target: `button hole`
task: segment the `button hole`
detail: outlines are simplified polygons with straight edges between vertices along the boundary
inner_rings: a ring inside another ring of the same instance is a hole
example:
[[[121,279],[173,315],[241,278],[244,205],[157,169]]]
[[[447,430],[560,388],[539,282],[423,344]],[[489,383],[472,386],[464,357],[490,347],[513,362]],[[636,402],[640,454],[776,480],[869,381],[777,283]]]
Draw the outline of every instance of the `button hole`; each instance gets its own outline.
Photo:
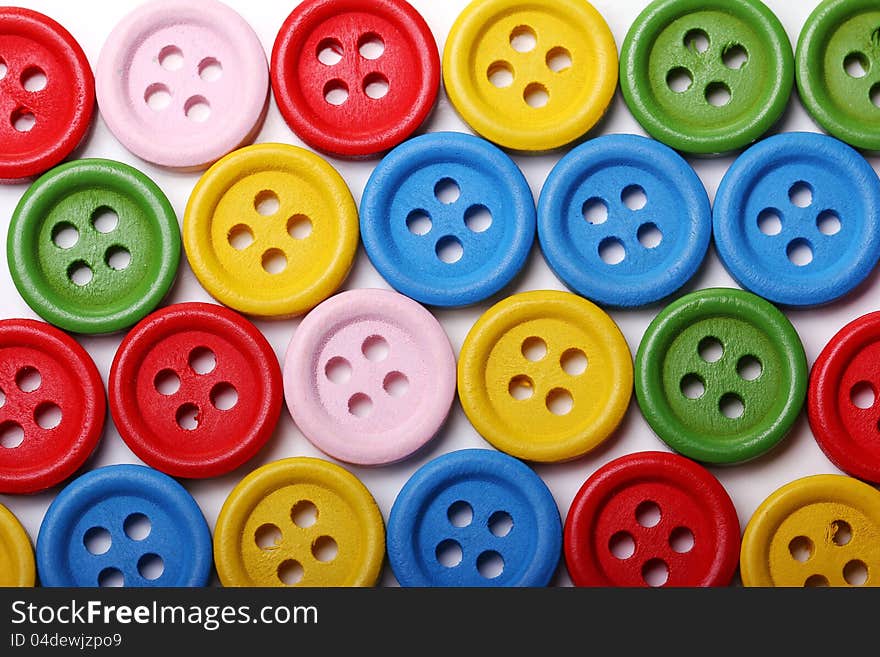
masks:
[[[635,518],[639,525],[645,528],[651,528],[657,526],[660,522],[662,518],[662,514],[659,505],[655,502],[649,500],[643,502],[638,505],[635,511]]]
[[[842,227],[841,221],[838,215],[834,211],[828,210],[821,213],[817,219],[817,228],[823,235],[830,236],[838,234]]]
[[[685,47],[697,53],[702,54],[708,51],[711,44],[709,36],[703,29],[692,29],[687,32],[684,38],[684,43]]]
[[[837,520],[831,523],[829,534],[832,542],[837,546],[842,547],[847,545],[852,541],[853,533],[851,525],[845,521],[841,520]]]
[[[304,577],[304,570],[302,565],[297,561],[292,559],[288,559],[279,564],[277,571],[278,578],[285,586],[294,586],[300,583]]]
[[[789,546],[789,551],[793,559],[801,563],[805,563],[812,557],[814,550],[814,544],[807,536],[797,536],[790,541]]]
[[[93,271],[85,261],[77,260],[71,264],[68,268],[67,274],[70,281],[75,285],[79,287],[85,287],[93,280]]]
[[[614,557],[620,560],[626,560],[630,558],[634,555],[636,547],[635,539],[627,532],[621,531],[613,534],[609,541],[609,550]]]
[[[56,428],[61,424],[63,416],[61,408],[56,404],[52,402],[43,402],[34,410],[34,420],[38,426],[45,430],[51,430]]]
[[[281,274],[287,269],[288,261],[284,252],[277,248],[273,248],[264,252],[261,261],[263,270],[268,274],[273,275],[277,275]]]
[[[724,346],[718,338],[711,336],[707,336],[699,342],[697,350],[701,359],[708,363],[715,363],[721,360],[724,355]]]
[[[600,225],[605,223],[608,219],[609,213],[607,204],[603,199],[597,198],[591,198],[586,201],[582,208],[582,213],[586,221],[593,225]]]
[[[512,378],[508,386],[508,391],[511,397],[518,401],[525,401],[534,397],[534,383],[532,379],[525,375],[520,375]]]
[[[680,387],[683,396],[691,400],[696,400],[702,398],[706,390],[705,383],[701,377],[695,374],[688,374],[681,380]]]
[[[547,87],[540,83],[535,82],[528,85],[524,91],[524,100],[529,106],[535,109],[540,109],[546,107],[550,101],[550,95]]]
[[[570,376],[576,377],[583,375],[588,366],[588,359],[585,353],[581,349],[573,348],[565,351],[560,360],[560,364],[563,370]]]
[[[21,392],[28,393],[34,392],[40,388],[42,384],[42,377],[40,373],[36,368],[27,366],[20,369],[16,374],[15,381],[17,386]]]
[[[14,129],[19,132],[24,133],[30,132],[36,126],[36,117],[31,111],[25,108],[17,108],[11,115],[10,121]]]
[[[106,206],[101,206],[94,211],[91,216],[91,224],[98,233],[105,234],[113,232],[119,226],[119,217],[115,210]]]
[[[664,586],[668,582],[669,574],[669,567],[662,559],[651,559],[645,563],[642,569],[642,576],[644,581],[648,586],[656,588]]]
[[[7,449],[14,449],[18,447],[23,443],[25,435],[22,426],[13,420],[0,423],[0,447]]]
[[[48,80],[46,75],[43,70],[35,66],[25,68],[21,76],[21,84],[24,89],[31,93],[39,92],[46,88]]]
[[[463,258],[464,250],[462,245],[458,238],[453,236],[447,236],[440,239],[437,243],[435,250],[437,257],[444,263],[450,265],[458,263]]]
[[[514,528],[514,521],[510,514],[504,511],[496,511],[489,517],[488,526],[490,531],[496,538],[503,538],[508,536]]]
[[[317,561],[324,563],[328,563],[332,561],[337,557],[339,550],[337,542],[331,536],[320,536],[313,541],[311,549],[312,554]]]
[[[529,26],[521,25],[514,28],[510,36],[510,44],[513,49],[520,53],[525,53],[530,52],[536,48],[537,44],[537,35],[534,29]]]
[[[626,249],[622,241],[615,237],[610,237],[602,240],[598,247],[599,256],[604,263],[611,266],[615,266],[621,264],[626,258]]]
[[[573,64],[571,53],[565,47],[555,47],[548,52],[546,58],[546,62],[549,69],[556,73],[561,73],[571,68]]]
[[[278,196],[274,191],[268,190],[262,190],[254,197],[254,208],[259,215],[266,217],[270,217],[276,215],[280,210],[280,200]]]
[[[382,336],[376,335],[371,335],[364,340],[361,347],[362,353],[367,360],[374,362],[381,362],[387,359],[390,353],[390,345]]]
[[[759,379],[763,373],[763,365],[759,359],[750,355],[742,357],[738,362],[737,367],[737,372],[742,379],[750,382]]]
[[[301,500],[292,506],[291,511],[291,520],[297,527],[306,529],[316,524],[318,520],[319,514],[317,506],[312,502],[308,500]]]
[[[574,404],[574,400],[571,393],[567,390],[562,388],[556,388],[549,392],[546,399],[546,407],[551,413],[557,416],[563,416],[567,415],[572,411]]]
[[[522,342],[521,352],[526,359],[532,362],[538,362],[544,359],[548,352],[548,347],[545,341],[538,337],[529,337]]]
[[[209,82],[213,82],[219,80],[223,74],[223,69],[220,61],[213,57],[209,57],[204,59],[199,63],[198,70],[200,78],[204,81]]]
[[[388,79],[382,73],[372,73],[365,78],[363,82],[363,89],[366,96],[371,99],[376,100],[382,99],[389,93],[390,87]]]
[[[405,396],[409,390],[410,384],[408,379],[402,372],[394,371],[386,375],[383,381],[383,388],[388,395],[395,398],[399,398]]]
[[[867,565],[863,562],[859,560],[850,560],[845,566],[843,570],[844,579],[850,586],[862,586],[866,584],[868,580],[869,572]]]
[[[105,264],[111,269],[115,271],[123,271],[130,266],[132,259],[132,255],[125,247],[119,246],[112,246],[105,252]]]
[[[342,357],[334,357],[329,360],[325,367],[325,375],[329,381],[338,385],[342,385],[350,381],[353,371],[352,367],[348,360]]]
[[[179,407],[176,413],[176,421],[179,427],[186,431],[194,431],[199,428],[201,414],[199,408],[194,404],[187,403]]]
[[[789,190],[789,198],[791,203],[795,206],[801,208],[805,208],[809,207],[813,204],[814,196],[814,191],[812,186],[808,183],[800,181],[794,184]]]
[[[266,551],[275,549],[281,545],[283,538],[280,528],[273,524],[268,523],[262,525],[255,530],[254,539],[255,543],[258,548]]]
[[[445,205],[451,205],[458,201],[461,195],[461,189],[458,183],[454,180],[450,178],[442,178],[435,186],[434,190],[435,198],[441,203]]]
[[[189,366],[194,372],[200,375],[205,375],[210,373],[216,368],[217,362],[215,353],[210,349],[206,347],[198,347],[190,351],[188,359]]]
[[[487,77],[490,83],[495,87],[501,89],[511,87],[515,80],[515,72],[512,65],[508,62],[503,60],[492,63],[487,70]]]
[[[89,553],[95,556],[99,556],[108,553],[112,545],[112,538],[110,532],[106,529],[102,527],[93,527],[85,532],[83,539],[84,546]]]
[[[723,416],[729,419],[734,420],[740,419],[745,413],[745,405],[743,399],[738,395],[734,393],[727,393],[721,397],[719,404],[719,409]]]
[[[470,526],[473,521],[474,515],[473,507],[466,501],[459,500],[450,505],[447,511],[447,518],[452,526],[458,528],[464,528]]]
[[[870,71],[871,63],[867,55],[859,51],[855,51],[847,55],[844,60],[843,66],[846,73],[852,78],[859,79],[866,77]]]
[[[693,532],[689,529],[685,527],[676,527],[670,535],[669,544],[673,551],[680,554],[685,554],[691,552],[695,544],[695,538]]]
[[[334,66],[342,60],[344,55],[344,48],[340,41],[334,38],[325,38],[318,44],[317,49],[316,56],[319,62],[327,66]]]
[[[406,222],[407,228],[412,235],[421,236],[426,235],[431,231],[433,224],[431,217],[425,210],[418,209],[412,211],[408,216]]]
[[[242,251],[251,246],[255,240],[254,234],[249,226],[243,224],[239,224],[230,229],[227,238],[230,245],[234,250]]]
[[[143,579],[150,581],[158,580],[164,572],[165,568],[163,559],[157,554],[150,553],[142,556],[138,561],[137,567],[139,573]]]
[[[439,543],[435,550],[435,556],[439,564],[446,568],[454,568],[461,564],[463,557],[463,552],[459,543],[451,539],[447,539]]]
[[[323,90],[325,101],[332,106],[341,106],[349,99],[349,90],[347,85],[341,80],[336,79],[327,82]]]
[[[355,417],[362,419],[369,417],[373,410],[373,401],[369,396],[363,393],[358,393],[349,398],[348,404],[348,409],[350,414]]]
[[[477,559],[477,569],[480,575],[486,579],[495,579],[501,576],[505,568],[505,563],[503,557],[498,552],[490,550],[480,554]]]
[[[484,205],[478,204],[470,207],[465,213],[465,224],[470,231],[477,234],[485,232],[493,225],[493,216],[490,210]]]
[[[232,409],[238,404],[239,398],[237,389],[231,384],[227,382],[222,382],[217,384],[211,389],[210,398],[212,404],[218,411],[227,411]]]
[[[183,52],[177,46],[169,45],[161,49],[158,56],[159,65],[166,70],[171,71],[179,70],[183,67],[184,61]]]
[[[675,67],[668,72],[667,77],[667,85],[672,92],[679,93],[683,93],[689,90],[693,84],[693,75],[686,67]]]
[[[67,222],[61,222],[54,227],[52,231],[52,242],[59,248],[65,250],[69,249],[76,245],[79,239],[79,231],[75,226]]]
[[[376,33],[370,32],[361,36],[358,42],[358,48],[359,52],[364,59],[371,60],[377,60],[384,54],[386,47],[384,40]]]
[[[737,44],[732,44],[727,46],[724,50],[722,57],[723,62],[726,67],[732,70],[740,70],[748,63],[749,59],[748,53],[744,46]]]
[[[769,208],[764,210],[758,215],[757,224],[761,233],[768,236],[774,236],[780,234],[783,228],[782,224],[781,213],[775,209]]]
[[[732,92],[726,83],[718,81],[709,84],[706,88],[705,97],[708,104],[714,107],[723,107],[728,105],[732,99]]]
[[[812,245],[807,239],[801,238],[797,238],[790,242],[786,250],[787,256],[791,263],[798,267],[805,267],[812,263],[814,257],[814,253]]]
[[[120,588],[125,586],[125,579],[123,573],[116,568],[104,568],[98,575],[98,586],[102,588]]]
[[[649,250],[659,247],[663,240],[663,232],[653,223],[646,223],[641,226],[638,231],[637,236],[639,242],[644,248]]]
[[[157,392],[165,396],[172,396],[180,390],[181,384],[180,379],[174,370],[164,369],[157,373],[154,379],[154,386]]]
[[[199,123],[207,122],[211,115],[211,109],[209,101],[204,97],[199,95],[191,97],[184,103],[184,111],[187,118],[194,122]]]
[[[288,220],[287,228],[289,236],[295,240],[304,240],[311,236],[313,229],[313,224],[311,220],[308,216],[301,214],[296,214]]]
[[[648,202],[648,198],[644,188],[638,185],[629,185],[622,190],[621,195],[621,201],[626,207],[633,211],[639,211],[645,208]]]
[[[166,85],[159,83],[155,83],[148,86],[144,94],[144,100],[148,107],[154,111],[162,111],[168,108],[171,104],[172,96],[170,89]]]

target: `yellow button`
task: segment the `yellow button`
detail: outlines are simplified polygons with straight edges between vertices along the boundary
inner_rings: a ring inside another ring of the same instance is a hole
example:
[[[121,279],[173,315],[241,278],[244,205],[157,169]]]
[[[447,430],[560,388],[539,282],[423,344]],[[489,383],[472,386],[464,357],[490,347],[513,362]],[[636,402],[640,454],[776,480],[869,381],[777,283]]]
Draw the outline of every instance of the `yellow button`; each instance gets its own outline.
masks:
[[[495,305],[480,318],[468,334],[461,351],[458,372],[459,394],[464,411],[476,429],[499,450],[523,459],[542,462],[557,462],[576,458],[590,451],[609,437],[623,418],[632,395],[633,369],[629,348],[618,327],[608,315],[591,302],[570,293],[539,290],[512,296]]]
[[[201,178],[189,199],[184,218],[184,244],[190,265],[204,288],[219,301],[243,313],[264,317],[283,317],[303,314],[334,293],[347,277],[356,253],[359,236],[357,208],[349,190],[341,176],[322,158],[301,148],[278,144],[260,144],[235,151],[214,164]]]
[[[819,475],[801,479],[780,488],[763,502],[750,521],[744,534],[741,557],[741,575],[745,586],[775,586],[779,587],[880,585],[880,491],[855,479],[838,475]]]
[[[28,536],[25,530],[14,515],[4,506],[0,504],[0,587],[33,587],[35,582],[35,568],[33,550]]]
[[[616,44],[608,25],[594,7],[583,0],[475,0],[458,17],[448,37],[443,58],[444,83],[451,101],[462,117],[474,130],[489,140],[508,148],[525,151],[543,151],[563,146],[581,137],[600,120],[613,98],[618,79],[618,60]]]
[[[224,586],[253,587],[287,586],[338,587],[374,586],[380,577],[385,551],[385,531],[382,516],[371,494],[355,476],[339,466],[319,459],[300,457],[277,461],[255,470],[237,485],[225,502],[219,515],[214,534],[214,555],[219,579]]]

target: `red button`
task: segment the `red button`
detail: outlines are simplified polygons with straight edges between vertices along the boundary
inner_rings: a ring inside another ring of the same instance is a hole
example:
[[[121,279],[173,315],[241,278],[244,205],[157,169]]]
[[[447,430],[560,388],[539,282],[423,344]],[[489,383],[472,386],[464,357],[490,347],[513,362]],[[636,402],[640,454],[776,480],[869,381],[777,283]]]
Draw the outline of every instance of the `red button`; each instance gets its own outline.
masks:
[[[293,131],[312,147],[333,154],[352,157],[372,155],[392,148],[408,138],[425,120],[432,111],[439,88],[440,64],[436,43],[424,19],[405,0],[308,0],[298,6],[283,24],[274,44],[271,68],[272,85],[280,110]]]
[[[625,456],[609,463],[591,476],[576,495],[565,524],[564,545],[566,564],[576,586],[722,586],[730,583],[738,562],[740,546],[740,530],[735,507],[721,484],[704,468],[681,456],[657,452],[645,452]]]
[[[810,425],[820,447],[835,465],[850,475],[875,483],[880,483],[880,383],[880,311],[859,318],[846,326],[832,338],[815,363],[811,373],[808,397],[808,411]]]
[[[80,46],[66,29],[47,16],[27,9],[5,7],[0,9],[0,180],[12,181],[35,176],[53,167],[65,158],[77,147],[89,127],[95,103],[94,78],[88,62]]]
[[[0,493],[11,494],[34,493],[56,485],[74,474],[91,454],[101,437],[106,413],[106,403],[102,380],[92,360],[83,348],[68,335],[47,324],[30,320],[13,319],[0,321]]]
[[[251,459],[271,436],[281,411],[283,392],[280,368],[274,351],[256,327],[236,313],[221,306],[199,303],[185,303],[168,307],[147,317],[128,334],[120,346],[111,368],[109,385],[111,412],[122,437],[135,454],[147,464],[172,476],[188,478],[208,478],[225,474]]]

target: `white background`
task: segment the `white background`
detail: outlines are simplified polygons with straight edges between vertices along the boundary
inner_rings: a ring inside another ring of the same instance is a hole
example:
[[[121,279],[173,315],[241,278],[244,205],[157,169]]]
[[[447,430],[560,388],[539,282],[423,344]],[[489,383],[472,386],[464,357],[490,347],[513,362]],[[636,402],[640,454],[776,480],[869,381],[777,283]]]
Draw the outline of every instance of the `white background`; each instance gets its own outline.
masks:
[[[743,529],[758,504],[779,486],[805,475],[838,472],[818,449],[803,413],[790,435],[775,451],[745,465],[712,469],[735,501]],[[667,450],[644,421],[634,400],[617,434],[590,455],[570,463],[535,467],[553,492],[563,519],[577,490],[591,473],[610,460],[639,450]],[[386,519],[399,489],[418,467],[440,454],[457,449],[489,446],[470,425],[456,401],[448,423],[428,448],[402,463],[374,469],[350,468],[372,491]],[[94,67],[104,40],[118,21],[139,2],[128,0],[61,0],[21,1],[17,3],[44,12],[62,23],[78,40]],[[257,457],[238,470],[220,479],[182,482],[199,503],[212,529],[227,492],[252,469],[280,458],[298,455],[324,456],[301,435],[285,409],[273,438]],[[880,269],[848,297],[826,308],[787,312],[800,334],[811,365],[832,335],[852,319],[877,308]],[[74,157],[103,157],[129,163],[147,174],[165,191],[180,218],[198,175],[173,173],[148,165],[124,150],[97,116],[94,130]],[[268,56],[278,29],[296,2],[275,0],[227,0],[256,29]],[[449,28],[468,0],[410,0],[430,25],[441,51]],[[35,542],[43,515],[58,489],[26,497],[0,496],[0,501],[20,518]],[[626,33],[648,0],[593,0],[593,4],[608,21],[619,47]],[[524,273],[504,295],[536,289],[564,289],[545,264],[536,244]],[[109,416],[103,438],[87,468],[139,461],[121,440]],[[793,45],[816,1],[765,0],[786,27]],[[458,352],[470,326],[494,301],[467,309],[436,312]],[[612,312],[634,355],[644,331],[660,306],[642,310]],[[644,133],[627,110],[619,91],[604,121],[589,136],[612,133]],[[538,198],[544,180],[563,153],[515,156]],[[37,317],[17,294],[6,266],[0,267],[0,317]],[[183,258],[178,279],[166,303],[210,301]],[[94,359],[105,381],[121,336],[78,338]],[[375,161],[356,162],[329,160],[342,173],[358,203]],[[686,290],[717,286],[736,287],[711,250],[705,265]],[[256,141],[302,144],[284,123],[273,100],[263,129]],[[730,157],[691,160],[713,199],[721,178],[734,159]],[[437,108],[424,129],[429,132],[443,130],[468,131],[442,91]],[[345,288],[388,287],[361,250]],[[0,252],[5,253],[6,231],[10,216],[27,185],[0,186]],[[299,320],[257,322],[281,358]],[[795,95],[776,131],[817,130]],[[554,584],[571,584],[563,565]],[[390,569],[386,566],[383,584],[396,584]],[[876,171],[880,158],[869,158]]]

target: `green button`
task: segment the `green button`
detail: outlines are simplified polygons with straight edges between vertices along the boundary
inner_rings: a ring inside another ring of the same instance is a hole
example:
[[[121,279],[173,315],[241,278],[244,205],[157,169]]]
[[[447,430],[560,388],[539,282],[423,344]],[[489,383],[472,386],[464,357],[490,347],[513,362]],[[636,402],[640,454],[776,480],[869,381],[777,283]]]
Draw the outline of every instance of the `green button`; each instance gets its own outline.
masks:
[[[797,50],[797,80],[803,103],[817,122],[832,135],[856,147],[872,151],[880,151],[880,3],[876,0],[826,0],[809,17],[801,33]]]
[[[699,461],[718,464],[737,463],[758,457],[778,444],[790,430],[804,403],[808,374],[804,349],[794,328],[786,317],[772,304],[750,293],[731,289],[709,289],[685,296],[665,308],[649,326],[637,354],[635,387],[639,404],[645,418],[661,439],[678,452]]]
[[[706,155],[724,153],[747,146],[768,131],[784,112],[792,91],[794,76],[792,49],[785,30],[774,14],[759,0],[657,0],[645,9],[628,32],[622,48],[620,81],[626,103],[637,120],[653,137],[682,152]]]
[[[9,227],[7,254],[11,274],[17,289],[31,308],[48,322],[71,332],[87,334],[111,333],[130,327],[154,309],[164,298],[174,281],[180,260],[181,241],[177,218],[168,200],[155,183],[138,171],[120,162],[94,159],[71,162],[53,169],[34,182],[18,204]]]

